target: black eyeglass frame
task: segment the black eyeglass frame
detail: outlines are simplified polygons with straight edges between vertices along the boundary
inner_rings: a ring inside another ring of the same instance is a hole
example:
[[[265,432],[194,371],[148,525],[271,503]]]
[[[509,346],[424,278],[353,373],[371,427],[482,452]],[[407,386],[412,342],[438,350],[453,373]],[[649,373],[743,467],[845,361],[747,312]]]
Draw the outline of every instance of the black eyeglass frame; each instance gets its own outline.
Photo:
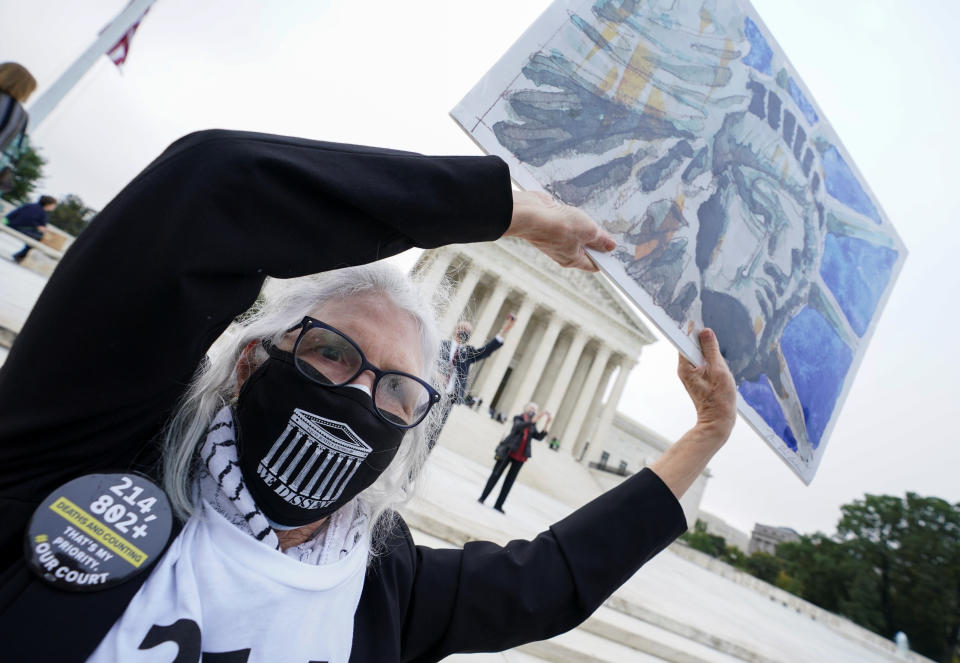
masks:
[[[294,366],[305,378],[322,387],[338,387],[347,385],[358,377],[363,372],[369,370],[374,374],[374,380],[371,391],[371,396],[374,406],[374,411],[380,419],[397,428],[405,430],[413,428],[420,424],[426,418],[433,406],[441,400],[441,395],[427,382],[421,378],[403,371],[389,370],[385,371],[369,362],[359,345],[343,332],[330,325],[306,315],[301,322],[288,329],[285,333],[290,333],[300,328],[300,331],[290,354]],[[332,332],[342,337],[358,352],[361,362],[357,371],[347,380],[335,384],[321,382],[307,373],[296,359],[299,346],[301,341],[308,331],[314,328],[321,328]],[[388,418],[376,406],[376,393],[381,378],[387,375],[399,375],[416,381],[426,389],[429,397],[428,404],[421,417],[416,421],[408,425],[404,425]],[[268,350],[274,346],[269,342]]]

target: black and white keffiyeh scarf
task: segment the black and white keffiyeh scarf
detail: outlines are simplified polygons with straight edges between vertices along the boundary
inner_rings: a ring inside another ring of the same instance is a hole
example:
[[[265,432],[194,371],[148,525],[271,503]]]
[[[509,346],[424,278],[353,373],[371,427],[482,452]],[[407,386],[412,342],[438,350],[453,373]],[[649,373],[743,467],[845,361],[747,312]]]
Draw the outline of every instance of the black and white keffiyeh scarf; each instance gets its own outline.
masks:
[[[243,480],[238,461],[238,453],[235,436],[235,423],[231,408],[225,405],[214,418],[200,452],[200,466],[197,479],[198,496],[229,521],[264,544],[280,551],[280,543],[275,531],[254,501]],[[305,564],[320,565],[331,563],[343,558],[359,544],[369,547],[368,526],[368,515],[358,500],[354,499],[329,516],[326,522],[310,540],[282,552]]]

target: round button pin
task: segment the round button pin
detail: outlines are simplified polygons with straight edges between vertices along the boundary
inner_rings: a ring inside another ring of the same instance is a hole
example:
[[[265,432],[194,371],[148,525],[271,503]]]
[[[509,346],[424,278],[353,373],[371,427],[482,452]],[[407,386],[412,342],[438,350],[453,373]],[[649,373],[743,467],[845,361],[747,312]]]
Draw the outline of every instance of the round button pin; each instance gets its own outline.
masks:
[[[146,476],[136,473],[105,473],[85,475],[70,481],[53,491],[34,512],[26,534],[25,545],[28,566],[45,581],[67,591],[96,591],[120,584],[151,567],[165,547],[172,528],[172,513],[168,498],[160,487]]]

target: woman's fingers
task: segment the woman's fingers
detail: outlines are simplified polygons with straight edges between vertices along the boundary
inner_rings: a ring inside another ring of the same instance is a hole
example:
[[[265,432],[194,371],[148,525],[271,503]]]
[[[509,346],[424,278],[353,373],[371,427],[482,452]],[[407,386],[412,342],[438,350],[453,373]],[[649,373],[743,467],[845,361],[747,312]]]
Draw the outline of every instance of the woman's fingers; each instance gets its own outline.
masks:
[[[568,266],[586,271],[594,272],[599,271],[597,267],[582,248],[574,259]]]
[[[678,373],[697,411],[698,423],[709,426],[728,434],[734,423],[736,415],[736,388],[734,379],[722,356],[717,338],[711,329],[703,329],[698,336],[704,360],[704,364],[698,367],[681,355],[678,364]]]
[[[690,375],[696,370],[697,366],[694,364],[681,353],[678,352],[678,365],[677,372],[679,377],[685,382],[688,376]]]
[[[561,204],[542,192],[514,191],[514,211],[510,226],[505,235],[518,237],[526,240],[562,266],[576,268],[588,271],[598,271],[596,266],[586,253],[587,248],[599,251],[610,251],[616,246],[612,237],[600,227],[584,212],[576,208]]]
[[[721,354],[718,340],[714,332],[709,328],[702,329],[698,336],[700,342],[701,350],[707,365],[711,370],[722,370],[726,368],[725,361]]]
[[[591,219],[587,218],[592,226],[590,235],[588,235],[587,239],[583,242],[586,247],[593,250],[604,252],[610,251],[616,247],[616,242],[609,233],[600,227]]]

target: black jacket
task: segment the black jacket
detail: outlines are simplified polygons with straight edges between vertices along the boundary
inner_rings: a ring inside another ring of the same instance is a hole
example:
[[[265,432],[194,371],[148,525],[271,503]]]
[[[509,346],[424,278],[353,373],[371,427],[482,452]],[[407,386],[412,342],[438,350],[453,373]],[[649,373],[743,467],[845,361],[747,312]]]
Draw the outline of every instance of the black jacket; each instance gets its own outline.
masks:
[[[525,460],[532,456],[532,440],[541,440],[545,437],[547,433],[546,429],[538,431],[534,421],[525,419],[524,414],[514,416],[511,430],[497,448],[503,450],[503,456],[518,450],[523,440],[525,430],[530,432],[527,437],[528,441],[523,455]],[[498,450],[497,457],[500,453]]]
[[[507,167],[496,157],[438,157],[242,132],[210,131],[189,135],[171,146],[116,196],[72,246],[51,278],[0,371],[0,642],[5,660],[84,660],[119,616],[147,574],[109,590],[73,595],[49,587],[26,570],[22,556],[24,528],[34,508],[55,487],[81,474],[110,470],[139,470],[158,477],[159,433],[210,344],[256,297],[265,276],[290,277],[381,259],[406,249],[496,239],[508,226],[513,203]],[[677,501],[651,471],[639,474],[529,542],[515,542],[505,547],[473,542],[461,550],[434,550],[415,546],[401,521],[386,553],[370,566],[355,620],[352,662],[434,661],[454,651],[496,650],[557,634],[584,619],[637,568],[685,529],[685,522]]]
[[[503,345],[502,341],[495,337],[479,348],[468,345],[460,345],[453,363],[453,368],[456,372],[455,392],[453,402],[462,403],[466,388],[469,372],[472,364],[488,357]],[[441,359],[446,362],[446,367],[450,365],[450,353],[452,345],[451,340],[443,340],[441,344]]]

